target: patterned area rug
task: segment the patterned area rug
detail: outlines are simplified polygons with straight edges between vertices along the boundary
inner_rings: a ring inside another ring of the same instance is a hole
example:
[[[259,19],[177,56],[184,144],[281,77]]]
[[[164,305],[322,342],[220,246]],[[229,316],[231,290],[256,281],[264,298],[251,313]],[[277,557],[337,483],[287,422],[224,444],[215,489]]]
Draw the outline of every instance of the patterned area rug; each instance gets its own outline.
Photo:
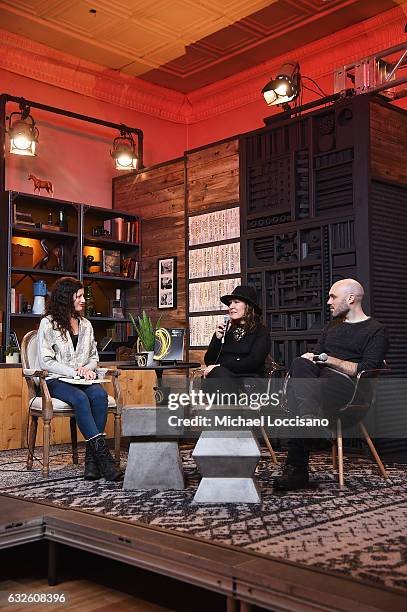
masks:
[[[60,506],[80,509],[178,531],[209,540],[246,548],[266,555],[345,574],[357,579],[371,581],[390,587],[407,591],[407,470],[405,466],[393,465],[389,467],[390,480],[386,482],[381,478],[375,465],[365,459],[345,458],[346,489],[340,492],[328,455],[315,455],[311,464],[313,488],[290,493],[273,493],[272,476],[280,472],[272,466],[268,455],[263,454],[258,468],[257,479],[262,499],[262,504],[190,505],[200,479],[189,449],[181,451],[187,486],[184,491],[123,491],[121,483],[109,483],[105,481],[87,482],[82,479],[84,451],[80,452],[80,465],[73,467],[67,446],[53,447],[50,479],[44,481],[39,468],[29,473],[24,470],[25,451],[5,451],[0,454],[0,490],[11,495],[31,500],[45,501]]]

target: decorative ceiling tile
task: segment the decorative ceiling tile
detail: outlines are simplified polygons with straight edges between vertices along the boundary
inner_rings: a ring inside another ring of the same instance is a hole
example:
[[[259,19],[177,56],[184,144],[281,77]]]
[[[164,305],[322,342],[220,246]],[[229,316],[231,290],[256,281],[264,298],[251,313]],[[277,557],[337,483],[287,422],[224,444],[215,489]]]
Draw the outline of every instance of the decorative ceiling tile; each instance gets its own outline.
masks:
[[[71,0],[0,0],[0,23],[2,28],[57,50],[64,51],[83,59],[183,92],[188,92],[270,59],[399,5],[405,6],[405,0],[225,0],[142,0]]]
[[[245,46],[256,40],[260,40],[260,35],[256,32],[251,31],[247,28],[241,27],[240,24],[235,24],[226,28],[225,28],[220,32],[215,33],[203,39],[195,44],[201,47],[213,51],[219,55],[225,55]]]

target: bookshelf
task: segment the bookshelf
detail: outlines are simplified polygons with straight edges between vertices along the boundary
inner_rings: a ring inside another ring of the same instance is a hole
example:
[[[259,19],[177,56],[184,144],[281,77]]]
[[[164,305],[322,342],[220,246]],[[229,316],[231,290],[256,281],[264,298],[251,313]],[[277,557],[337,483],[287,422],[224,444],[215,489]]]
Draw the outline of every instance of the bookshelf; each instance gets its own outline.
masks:
[[[87,303],[87,316],[92,322],[97,340],[110,336],[114,342],[126,342],[131,332],[129,313],[138,313],[140,309],[140,263],[141,221],[137,216],[115,210],[18,192],[8,191],[2,194],[1,210],[0,214],[3,231],[0,237],[1,263],[0,295],[2,318],[2,335],[0,344],[3,348],[7,345],[11,331],[15,331],[20,342],[25,333],[37,326],[42,315],[33,313],[29,310],[33,302],[33,282],[43,279],[49,292],[57,278],[63,276],[73,276],[83,282],[86,294],[91,296]],[[115,355],[114,349],[100,353],[101,360],[110,359]]]
[[[231,205],[213,211],[195,214],[188,216],[188,234],[187,247],[189,340],[189,349],[205,349],[209,343],[217,323],[222,322],[228,308],[220,302],[220,296],[231,292],[241,281],[240,252],[240,223],[239,206]]]

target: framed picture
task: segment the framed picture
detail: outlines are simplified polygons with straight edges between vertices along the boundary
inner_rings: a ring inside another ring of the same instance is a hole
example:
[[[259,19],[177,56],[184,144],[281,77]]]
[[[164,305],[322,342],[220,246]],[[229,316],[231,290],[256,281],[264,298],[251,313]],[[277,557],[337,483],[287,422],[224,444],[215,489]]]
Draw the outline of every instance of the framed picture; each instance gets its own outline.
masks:
[[[102,256],[102,269],[104,273],[115,275],[120,275],[121,271],[120,251],[116,250],[107,250],[103,249]]]
[[[177,277],[177,257],[172,257],[164,259],[158,259],[158,284],[157,305],[158,309],[163,309],[176,308],[177,304],[177,289],[176,285]]]

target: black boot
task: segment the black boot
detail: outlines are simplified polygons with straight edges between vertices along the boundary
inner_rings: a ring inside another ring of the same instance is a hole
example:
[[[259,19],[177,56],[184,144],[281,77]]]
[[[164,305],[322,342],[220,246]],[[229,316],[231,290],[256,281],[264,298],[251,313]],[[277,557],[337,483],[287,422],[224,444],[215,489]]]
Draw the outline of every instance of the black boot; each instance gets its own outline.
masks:
[[[311,439],[292,438],[287,440],[287,446],[288,452],[283,471],[281,476],[274,479],[273,484],[275,489],[286,491],[299,489],[307,487],[309,482],[308,469],[309,456],[312,443]]]
[[[307,465],[301,466],[297,466],[286,463],[283,468],[283,471],[281,476],[274,479],[273,483],[274,489],[285,491],[301,489],[307,487],[309,483],[308,469]]]
[[[91,446],[92,452],[96,460],[100,472],[105,479],[109,481],[118,481],[123,479],[123,472],[115,466],[115,462],[107,446],[105,439],[102,434],[88,441]]]
[[[94,456],[90,442],[86,442],[85,465],[85,469],[84,476],[85,480],[89,480],[93,481],[101,478],[101,474],[95,457]]]

